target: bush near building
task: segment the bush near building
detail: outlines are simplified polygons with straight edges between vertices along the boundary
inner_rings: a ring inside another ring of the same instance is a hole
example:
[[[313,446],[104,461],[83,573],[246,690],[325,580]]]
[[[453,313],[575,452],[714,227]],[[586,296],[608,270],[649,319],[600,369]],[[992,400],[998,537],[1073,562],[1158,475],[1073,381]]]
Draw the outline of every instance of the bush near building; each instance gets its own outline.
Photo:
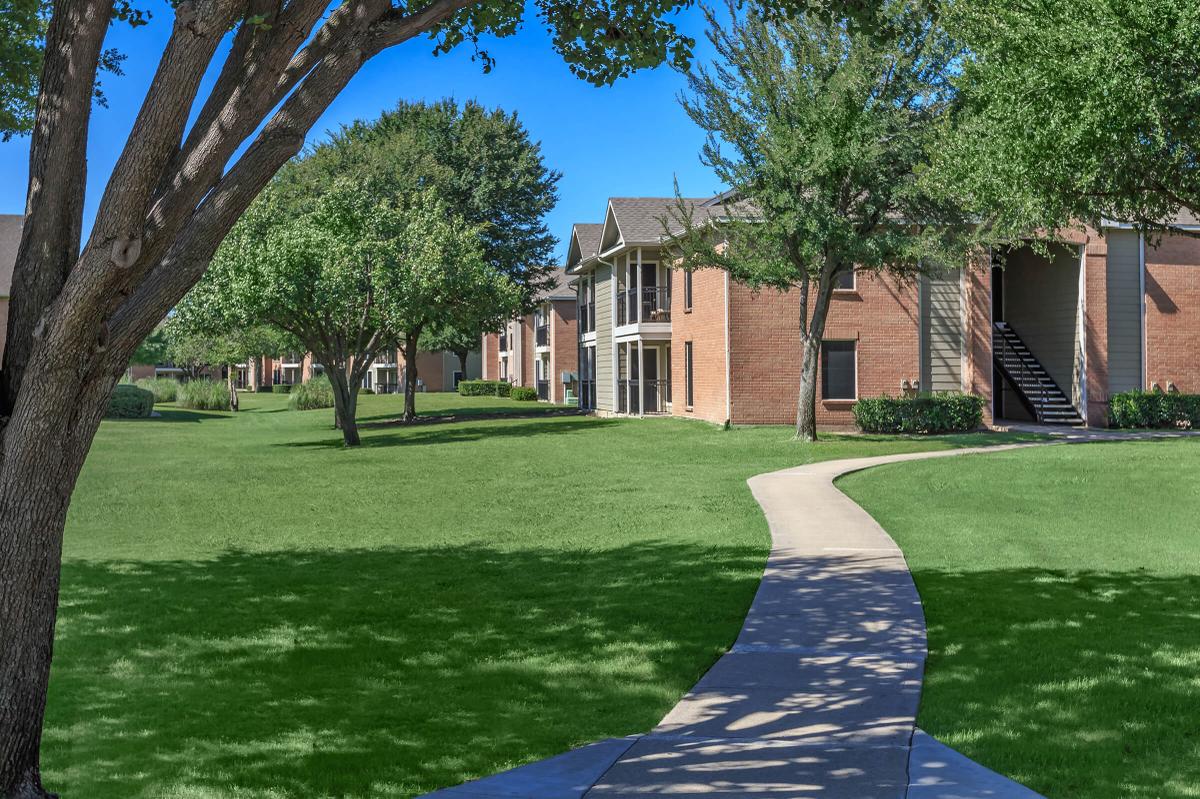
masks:
[[[230,398],[228,389],[224,384],[208,380],[192,380],[179,385],[176,403],[179,407],[200,410],[228,410],[230,405]]]
[[[507,381],[497,380],[461,380],[458,385],[458,390],[461,396],[484,396],[509,397],[513,387]]]
[[[119,384],[115,388],[109,402],[108,408],[105,415],[109,418],[148,418],[151,414],[154,402],[154,396],[151,391],[129,384]]]
[[[176,401],[180,383],[177,379],[162,377],[146,378],[135,381],[134,385],[151,392],[155,403],[174,402]]]
[[[334,407],[334,401],[333,388],[327,376],[322,374],[315,376],[292,391],[288,399],[288,407],[292,410],[311,410]]]
[[[533,401],[537,399],[537,391],[532,387],[512,386],[509,395],[511,399],[521,401]]]
[[[1175,393],[1132,391],[1111,395],[1109,403],[1109,425],[1116,428],[1157,428],[1190,429],[1200,427],[1200,395]]]
[[[292,386],[289,384],[275,384],[270,387],[271,393],[282,394],[290,393]]]
[[[885,433],[932,434],[966,432],[978,429],[982,425],[983,398],[975,395],[945,393],[922,395],[911,397],[877,397],[860,400],[852,407],[855,421],[859,428],[868,433]]]

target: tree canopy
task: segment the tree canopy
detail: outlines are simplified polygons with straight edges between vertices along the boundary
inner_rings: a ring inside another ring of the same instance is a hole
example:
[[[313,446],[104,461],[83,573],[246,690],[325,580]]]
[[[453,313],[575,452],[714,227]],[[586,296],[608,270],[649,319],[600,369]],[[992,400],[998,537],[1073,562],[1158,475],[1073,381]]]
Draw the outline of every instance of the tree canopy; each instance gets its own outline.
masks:
[[[1056,230],[1082,221],[1098,227],[1103,217],[1134,222],[1161,231],[1181,208],[1200,216],[1200,5],[1190,0],[1060,0],[1050,3],[1021,0],[975,0],[950,4],[945,21],[969,47],[958,81],[965,110],[947,128],[936,170],[928,176],[947,194],[972,207],[999,236],[1017,238],[1038,230]]]

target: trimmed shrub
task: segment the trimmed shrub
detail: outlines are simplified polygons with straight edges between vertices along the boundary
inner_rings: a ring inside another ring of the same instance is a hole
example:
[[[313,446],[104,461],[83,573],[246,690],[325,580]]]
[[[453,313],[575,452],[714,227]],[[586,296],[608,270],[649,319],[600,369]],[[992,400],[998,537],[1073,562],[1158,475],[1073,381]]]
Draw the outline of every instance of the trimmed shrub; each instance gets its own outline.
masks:
[[[144,378],[136,381],[135,386],[152,392],[155,403],[176,402],[180,382],[172,378],[159,377],[157,378]]]
[[[229,391],[225,384],[208,380],[193,380],[180,384],[176,403],[179,407],[201,410],[228,410],[230,403]]]
[[[886,396],[859,400],[853,407],[855,422],[864,432],[895,434],[900,433],[931,434],[967,432],[977,429],[981,425],[984,402],[983,397],[954,393],[941,393],[897,398]]]
[[[372,395],[376,392],[371,388],[360,388],[359,393],[361,394]]]
[[[535,388],[519,386],[512,386],[509,395],[511,399],[521,401],[532,401],[537,399],[537,393]]]
[[[274,386],[267,384],[263,384],[256,387],[255,392],[258,393],[273,393]]]
[[[1109,402],[1109,425],[1118,428],[1158,428],[1187,429],[1200,428],[1200,395],[1175,393],[1132,391],[1111,395]]]
[[[458,385],[458,390],[461,396],[482,396],[509,397],[513,387],[507,381],[495,380],[461,380]]]
[[[273,384],[270,389],[272,393],[281,394],[289,394],[293,386],[289,384]]]
[[[154,395],[151,391],[132,384],[124,383],[116,386],[110,399],[105,416],[109,418],[147,418],[151,415],[154,403]]]
[[[298,386],[291,393],[288,400],[288,407],[292,410],[310,410],[334,407],[334,398],[332,386],[327,376],[321,374],[313,377],[309,381]]]

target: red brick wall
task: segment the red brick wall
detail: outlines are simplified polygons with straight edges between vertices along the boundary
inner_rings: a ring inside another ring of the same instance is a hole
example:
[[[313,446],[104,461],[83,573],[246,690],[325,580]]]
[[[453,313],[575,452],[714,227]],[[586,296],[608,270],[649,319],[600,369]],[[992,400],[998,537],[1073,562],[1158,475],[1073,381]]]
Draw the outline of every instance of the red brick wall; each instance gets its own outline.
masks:
[[[561,382],[561,371],[578,372],[577,307],[575,300],[561,300],[553,302],[553,311],[550,323],[550,388],[552,401],[559,403],[565,401],[566,386]]]
[[[693,272],[693,304],[690,311],[685,310],[684,271],[672,270],[671,346],[672,356],[672,415],[702,419],[716,423],[724,423],[727,419],[726,374],[726,311],[725,307],[726,273],[715,268]],[[693,343],[693,370],[694,402],[692,407],[686,407],[686,368],[685,345],[689,340]]]
[[[796,418],[801,357],[798,324],[799,292],[762,291],[756,294],[744,286],[734,284],[731,296],[731,359],[733,422],[740,424],[793,424]],[[835,292],[824,334],[826,340],[856,340],[858,395],[864,397],[901,393],[901,381],[919,379],[919,314],[916,284],[901,285],[891,278],[860,274],[854,291]],[[823,400],[818,372],[817,422],[824,428],[853,428],[852,400]]]
[[[993,370],[992,353],[991,286],[991,255],[983,254],[965,273],[965,330],[967,360],[964,387],[966,393],[985,397],[983,424],[991,424],[993,416],[992,397]]]
[[[1091,235],[1086,245],[1084,270],[1084,324],[1087,396],[1086,419],[1089,425],[1103,426],[1107,424],[1108,371],[1108,339],[1107,330],[1108,308],[1107,267],[1107,241],[1097,235]]]
[[[1182,393],[1200,393],[1200,240],[1183,237],[1167,237],[1156,248],[1146,246],[1146,374],[1148,383],[1158,383],[1165,391],[1168,381],[1173,382]]]
[[[445,378],[443,362],[443,354],[439,352],[434,353],[419,351],[417,357],[417,377],[424,385],[426,392],[442,391]],[[400,349],[398,356],[398,378],[399,371],[404,369],[405,365],[404,350]]]
[[[499,346],[499,333],[488,333],[483,336],[482,355],[482,377],[486,380],[499,380],[499,361],[500,357]]]

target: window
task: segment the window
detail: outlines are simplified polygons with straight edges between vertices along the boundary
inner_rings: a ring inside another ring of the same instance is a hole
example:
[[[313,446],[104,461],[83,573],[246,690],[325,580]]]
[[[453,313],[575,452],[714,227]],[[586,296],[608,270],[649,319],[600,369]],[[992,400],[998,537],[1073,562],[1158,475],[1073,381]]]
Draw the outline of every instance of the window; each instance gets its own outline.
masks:
[[[834,289],[840,291],[854,291],[856,288],[856,281],[855,272],[853,270],[840,273],[835,282]]]
[[[693,343],[689,340],[685,345],[685,404],[689,407],[693,406],[694,396],[694,381],[693,376],[694,370],[693,347]]]
[[[507,357],[502,357],[500,360],[500,380],[507,381],[508,379],[508,361]]]
[[[684,271],[684,308],[685,312],[691,311],[693,303],[693,272],[689,270]]]
[[[852,400],[856,398],[856,341],[823,341],[821,353],[822,399],[827,400]]]

